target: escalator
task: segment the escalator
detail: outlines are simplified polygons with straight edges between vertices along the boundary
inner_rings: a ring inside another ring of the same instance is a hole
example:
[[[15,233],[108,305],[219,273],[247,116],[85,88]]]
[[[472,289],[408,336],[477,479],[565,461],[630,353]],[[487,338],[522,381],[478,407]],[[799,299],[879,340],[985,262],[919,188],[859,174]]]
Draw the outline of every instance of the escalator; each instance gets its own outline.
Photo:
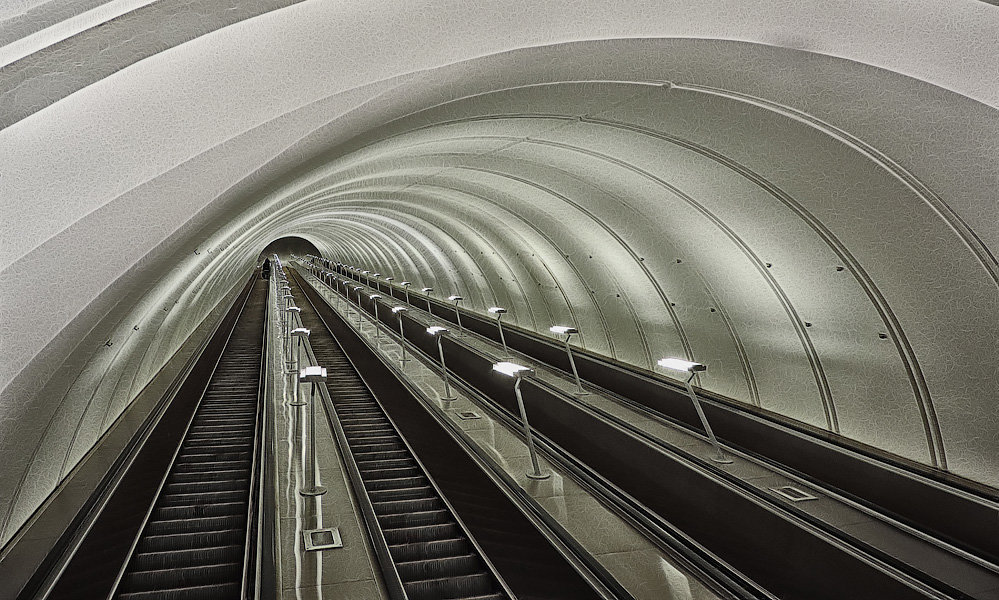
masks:
[[[141,427],[130,450],[124,453],[93,500],[93,512],[59,552],[65,553],[49,570],[36,592],[26,588],[21,598],[71,599],[94,598],[197,600],[252,597],[255,578],[261,415],[262,364],[265,335],[267,281],[253,275],[174,393],[165,395],[158,413],[155,409]]]
[[[496,578],[483,562],[477,551],[396,430],[333,340],[316,338],[312,343],[317,359],[328,369],[329,381],[327,385],[346,437],[407,596],[413,600],[441,598],[495,600],[507,598]]]
[[[232,337],[190,426],[120,584],[116,597],[125,600],[156,598],[183,600],[201,598],[239,598],[242,585],[251,478],[258,417],[258,394],[262,350],[260,324],[263,320],[264,303],[261,299],[251,305],[237,324]]]

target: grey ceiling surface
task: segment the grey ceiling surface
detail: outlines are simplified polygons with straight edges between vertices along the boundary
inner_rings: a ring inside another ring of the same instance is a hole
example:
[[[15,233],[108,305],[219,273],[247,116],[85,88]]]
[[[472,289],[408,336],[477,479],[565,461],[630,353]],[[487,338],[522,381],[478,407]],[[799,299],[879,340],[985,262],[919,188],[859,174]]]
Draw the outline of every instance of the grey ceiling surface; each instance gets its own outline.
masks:
[[[823,6],[752,3],[721,16],[716,5],[637,4],[623,16],[591,4],[486,7],[460,20],[455,4],[234,3],[199,20],[177,19],[152,39],[141,35],[160,16],[199,11],[195,2],[157,2],[65,38],[44,27],[26,27],[25,35],[53,35],[49,44],[0,70],[0,192],[2,196],[0,453],[11,458],[0,472],[0,544],[6,542],[210,311],[248,274],[260,250],[278,237],[301,236],[335,259],[465,296],[470,310],[507,305],[511,322],[543,333],[556,322],[578,325],[584,347],[650,370],[660,356],[683,356],[709,364],[703,387],[984,484],[999,485],[999,417],[994,407],[999,371],[999,207],[999,76],[995,62],[998,10],[977,2]],[[48,2],[37,8],[87,16],[93,2]]]

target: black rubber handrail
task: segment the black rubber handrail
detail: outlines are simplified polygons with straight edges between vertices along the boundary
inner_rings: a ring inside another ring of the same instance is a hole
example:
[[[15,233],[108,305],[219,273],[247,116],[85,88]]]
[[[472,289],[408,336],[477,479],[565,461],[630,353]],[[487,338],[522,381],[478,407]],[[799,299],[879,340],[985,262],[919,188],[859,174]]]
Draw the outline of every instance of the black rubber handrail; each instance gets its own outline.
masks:
[[[264,468],[262,463],[264,427],[266,423],[264,401],[269,380],[268,357],[269,326],[270,302],[265,299],[264,325],[262,331],[257,400],[257,410],[255,422],[248,504],[246,514],[247,529],[245,539],[241,594],[242,600],[252,600],[259,597],[260,585],[258,566],[262,569],[269,565],[258,565],[258,540],[263,515],[260,509],[260,496],[264,482],[261,472]],[[268,281],[268,300],[271,286]]]

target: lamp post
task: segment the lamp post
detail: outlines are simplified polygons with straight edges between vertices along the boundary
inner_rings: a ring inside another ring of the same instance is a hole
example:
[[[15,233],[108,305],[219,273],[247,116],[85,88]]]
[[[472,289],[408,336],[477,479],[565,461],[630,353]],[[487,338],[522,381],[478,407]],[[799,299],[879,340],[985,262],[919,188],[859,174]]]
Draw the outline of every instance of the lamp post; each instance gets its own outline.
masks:
[[[368,296],[372,301],[374,307],[374,311],[376,335],[376,347],[380,340],[380,329],[378,315],[378,299],[383,297],[379,294],[372,294]]]
[[[374,273],[371,275],[374,279],[376,284],[376,288],[380,293],[380,283],[378,278],[382,275],[379,273]]]
[[[430,299],[431,299],[431,295],[435,288],[429,287],[425,287],[421,289],[423,294],[427,296],[427,301],[426,299],[427,307],[427,312],[433,315],[432,311]]]
[[[445,389],[445,396],[440,399],[444,401],[451,401],[457,398],[452,394],[449,381],[449,378],[442,347],[442,338],[449,332],[446,328],[439,326],[433,326],[426,329],[427,333],[437,338],[437,346],[439,351],[439,355],[443,373],[443,377]]]
[[[405,295],[405,297],[407,305],[410,305],[409,291],[409,287],[412,283],[408,281],[403,281],[399,284],[404,287]]]
[[[310,334],[310,330],[306,328],[295,328],[290,333],[291,337],[296,338],[295,351],[295,355],[290,372],[293,375],[299,373],[299,367],[301,360],[301,349],[303,342],[303,338],[307,338]],[[288,403],[291,406],[298,406],[307,404],[303,401],[299,400],[299,385],[296,381],[293,387],[293,401]]]
[[[714,462],[728,464],[734,462],[725,455],[722,448],[709,424],[702,407],[692,387],[691,382],[697,373],[706,371],[707,366],[703,364],[692,362],[677,358],[665,358],[658,361],[657,365],[670,369],[688,373],[689,377],[684,381],[686,389],[706,433],[715,450],[715,456],[711,457]]]
[[[369,270],[364,270],[360,273],[364,276],[365,280],[367,286],[370,287],[370,281],[368,277],[368,276],[370,272]]]
[[[288,306],[285,310],[287,314],[286,318],[285,339],[285,344],[288,351],[287,356],[287,360],[290,364],[291,358],[291,345],[290,334],[292,327],[292,313],[301,313],[301,308],[294,306]]]
[[[496,315],[496,321],[503,349],[503,358],[509,358],[510,354],[506,343],[501,320],[503,314],[507,313],[507,309],[497,306],[493,306],[488,309],[488,312]]]
[[[581,384],[581,380],[576,367],[570,344],[570,336],[578,333],[578,329],[573,327],[561,326],[553,326],[549,330],[556,334],[560,334],[565,335],[565,348],[567,353],[571,368],[578,389],[574,393],[574,395],[580,396],[589,394],[583,388]]]
[[[387,289],[386,293],[389,293],[389,295],[394,297],[392,285],[392,281],[394,280],[394,277],[390,276],[386,276],[385,279],[387,285]]]
[[[404,363],[409,361],[406,355],[406,343],[403,325],[402,313],[408,310],[406,307],[400,306],[395,306],[390,310],[397,315],[400,335],[400,344],[402,351],[402,356],[400,362]]]
[[[533,369],[511,362],[500,362],[493,365],[493,370],[516,379],[514,389],[518,404],[532,464],[533,470],[525,475],[531,479],[542,480],[550,477],[552,473],[541,473],[535,447],[531,428],[529,424],[520,388],[522,378],[534,373]]]
[[[300,494],[306,496],[318,496],[326,493],[326,488],[318,485],[317,476],[316,434],[315,430],[316,418],[315,395],[316,385],[326,380],[327,376],[327,369],[317,366],[309,366],[302,369],[299,374],[299,382],[310,382],[310,421],[308,433],[310,438],[309,451],[306,457],[305,472],[305,479],[309,487],[299,490]]]
[[[448,300],[454,302],[454,308],[456,316],[456,319],[459,331],[459,336],[463,336],[463,329],[461,324],[460,313],[458,308],[458,304],[463,298],[458,295],[452,295],[448,297]]]
[[[353,288],[357,294],[357,299],[358,321],[358,328],[360,331],[362,317],[361,312],[361,290],[364,288],[361,286],[356,286]]]

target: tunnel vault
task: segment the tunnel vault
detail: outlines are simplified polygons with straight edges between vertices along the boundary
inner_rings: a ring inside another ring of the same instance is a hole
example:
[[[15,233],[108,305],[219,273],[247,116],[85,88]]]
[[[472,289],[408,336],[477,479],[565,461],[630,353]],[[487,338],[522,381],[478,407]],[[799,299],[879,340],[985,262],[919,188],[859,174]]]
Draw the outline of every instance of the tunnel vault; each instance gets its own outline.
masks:
[[[76,303],[53,304],[63,322],[44,334],[44,350],[6,376],[5,423],[31,412],[40,425],[0,436],[5,454],[17,449],[24,471],[4,475],[0,504],[3,543],[206,317],[240,285],[262,251],[304,251],[465,297],[465,307],[478,312],[497,304],[509,308],[508,322],[542,334],[553,324],[574,324],[585,348],[647,371],[663,356],[678,356],[710,365],[699,384],[707,390],[907,460],[982,484],[999,485],[994,399],[999,329],[998,213],[992,199],[999,180],[994,144],[999,132],[995,109],[934,85],[860,63],[798,50],[722,40],[660,39],[587,42],[517,50],[441,67],[418,78],[401,75],[349,100],[338,94],[257,127],[121,195],[61,235],[82,248],[94,233],[120,224],[123,251],[106,260]],[[181,180],[190,186],[224,155],[243,164],[226,186],[202,190],[186,203],[154,209],[170,226],[154,242],[133,240],[127,219],[149,209]],[[44,245],[4,271],[35,286],[54,249]],[[41,372],[63,364],[74,376],[36,385]],[[56,272],[94,259],[85,249]]]

